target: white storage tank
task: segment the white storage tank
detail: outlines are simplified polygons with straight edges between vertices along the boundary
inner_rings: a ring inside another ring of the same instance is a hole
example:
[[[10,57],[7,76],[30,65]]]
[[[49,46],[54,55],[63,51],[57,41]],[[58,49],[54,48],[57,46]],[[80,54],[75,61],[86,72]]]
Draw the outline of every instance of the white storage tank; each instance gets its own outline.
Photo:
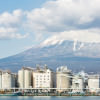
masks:
[[[59,89],[67,88],[66,89],[71,87],[71,70],[67,69],[67,67],[66,66],[62,66],[59,68],[57,68],[56,77],[56,87]],[[59,91],[59,90],[58,89],[58,91]],[[62,89],[62,91],[63,91],[63,90]]]
[[[100,76],[98,75],[89,75],[88,80],[88,87],[90,92],[96,92],[100,91],[100,90],[96,90],[96,89],[100,88]]]
[[[25,88],[29,88],[32,87],[31,81],[32,77],[31,79],[32,76],[31,71],[27,70],[25,70],[24,73],[25,77],[24,75],[25,79],[24,81],[25,85]]]
[[[22,69],[18,71],[18,80],[19,88],[31,88],[32,86],[32,70],[28,68],[22,68]]]
[[[0,71],[0,90],[2,87],[2,71]]]
[[[15,78],[14,74],[7,72],[3,72],[2,75],[2,88],[7,89],[16,87],[15,86]]]
[[[24,88],[24,69],[22,69],[18,71],[18,84],[19,88]]]

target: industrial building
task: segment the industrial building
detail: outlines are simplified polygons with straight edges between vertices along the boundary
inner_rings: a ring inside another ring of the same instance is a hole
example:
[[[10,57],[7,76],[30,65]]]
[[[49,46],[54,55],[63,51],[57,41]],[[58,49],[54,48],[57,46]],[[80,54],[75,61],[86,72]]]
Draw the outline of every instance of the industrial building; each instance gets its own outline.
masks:
[[[32,88],[32,76],[33,70],[34,69],[30,68],[23,67],[22,69],[18,71],[18,84],[19,88]]]
[[[15,82],[16,78],[15,80],[16,77],[15,74],[14,74],[9,71],[0,71],[0,88],[3,89],[1,88],[5,89],[14,88],[16,83]]]
[[[18,71],[18,74],[11,73],[10,71],[4,71],[0,70],[0,91],[8,89],[10,90],[8,91],[15,90],[13,91],[18,90],[16,91],[20,90],[26,92],[44,92],[51,92],[60,94],[61,93],[70,93],[74,94],[85,93],[91,93],[89,94],[96,93],[100,93],[100,75],[98,74],[91,74],[93,75],[88,74],[83,71],[82,71],[78,73],[72,73],[72,71],[65,66],[58,67],[55,72],[47,67],[47,65],[46,65],[42,67],[38,66],[36,68],[24,67]]]
[[[33,73],[33,87],[36,88],[53,88],[54,84],[54,74],[52,70],[50,69],[45,65],[44,68],[42,68],[38,67]]]
[[[0,69],[0,88],[2,88],[2,71]]]
[[[71,89],[72,87],[72,92],[78,92],[83,93],[81,92],[86,92],[86,90],[85,90],[87,86],[88,82],[88,74],[83,71],[78,72],[80,73],[73,74],[72,81],[72,85]]]
[[[100,89],[100,75],[89,75],[88,78],[88,84],[89,92],[100,92],[100,91],[99,87]],[[99,89],[99,90],[98,90],[98,89]]]
[[[83,92],[84,87],[85,89],[84,79],[80,76],[78,75],[74,75],[72,79],[72,90],[73,88],[72,92]]]
[[[56,90],[60,92],[64,90],[59,90],[64,88],[68,89],[66,88],[71,88],[71,83],[72,85],[71,81],[72,77],[72,73],[71,70],[68,69],[67,66],[62,66],[58,68],[57,67],[56,74],[56,88],[57,86],[58,90]]]

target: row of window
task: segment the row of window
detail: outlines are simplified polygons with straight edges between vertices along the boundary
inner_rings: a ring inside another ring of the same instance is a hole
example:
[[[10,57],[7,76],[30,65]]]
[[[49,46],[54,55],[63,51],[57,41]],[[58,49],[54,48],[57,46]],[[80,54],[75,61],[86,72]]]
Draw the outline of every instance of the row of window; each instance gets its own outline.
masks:
[[[48,78],[46,79],[44,78],[45,79],[41,78],[43,79],[39,78],[41,79],[36,78],[36,80],[51,80]]]
[[[47,76],[47,75],[42,76],[44,75],[36,75],[36,77],[50,77],[50,75]]]
[[[48,87],[46,84],[46,86],[43,84],[36,84],[36,88],[37,87],[43,86]]]

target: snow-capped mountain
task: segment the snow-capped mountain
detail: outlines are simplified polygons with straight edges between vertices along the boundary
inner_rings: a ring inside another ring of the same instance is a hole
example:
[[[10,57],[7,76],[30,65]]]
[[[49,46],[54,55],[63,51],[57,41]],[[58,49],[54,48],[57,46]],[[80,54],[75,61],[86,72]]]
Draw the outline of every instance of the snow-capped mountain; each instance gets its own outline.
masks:
[[[41,65],[46,64],[51,68],[55,70],[55,69],[61,65],[66,65],[71,69],[75,71],[84,70],[89,71],[89,72],[93,71],[97,72],[100,71],[99,67],[100,63],[100,44],[98,43],[90,43],[80,42],[76,40],[74,41],[62,40],[64,41],[58,41],[50,43],[49,41],[49,43],[45,41],[43,43],[36,47],[31,48],[19,54],[9,57],[5,58],[0,60],[0,68],[3,69],[11,69],[12,71],[16,71],[22,67],[23,66],[30,66],[35,67],[36,64],[40,64]]]

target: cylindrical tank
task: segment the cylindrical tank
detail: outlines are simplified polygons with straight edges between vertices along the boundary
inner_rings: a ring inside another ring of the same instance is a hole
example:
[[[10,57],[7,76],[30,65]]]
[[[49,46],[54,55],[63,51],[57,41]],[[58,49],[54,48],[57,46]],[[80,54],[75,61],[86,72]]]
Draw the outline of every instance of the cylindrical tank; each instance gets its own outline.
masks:
[[[2,88],[2,71],[0,71],[0,88]]]
[[[100,92],[100,90],[96,90],[99,88],[100,88],[100,76],[98,75],[89,75],[88,80],[88,87],[90,92]]]
[[[24,68],[18,71],[18,78],[19,88],[28,88],[32,87],[32,81],[31,78],[32,80],[32,75],[30,74],[32,74],[31,70],[30,70],[26,68],[27,69]]]
[[[24,70],[22,69],[23,70],[19,70],[18,73],[18,84],[19,88],[24,88]]]
[[[4,72],[2,75],[2,88],[7,88],[5,89],[10,88],[14,88],[15,86],[15,79],[14,75],[10,73]]]
[[[69,74],[65,73],[57,72],[57,76],[56,74],[57,80],[57,88],[70,88],[71,82],[70,84],[71,77],[70,79]]]
[[[62,66],[59,68],[57,68],[56,77],[56,86],[58,89],[62,89],[57,91],[59,91],[59,92],[63,91],[63,88],[66,88],[67,89],[71,87],[71,71],[69,69],[68,70],[66,66]]]
[[[31,72],[29,70],[25,70],[24,75],[25,73],[25,83],[24,81],[25,85],[25,88],[30,88],[31,86]]]

